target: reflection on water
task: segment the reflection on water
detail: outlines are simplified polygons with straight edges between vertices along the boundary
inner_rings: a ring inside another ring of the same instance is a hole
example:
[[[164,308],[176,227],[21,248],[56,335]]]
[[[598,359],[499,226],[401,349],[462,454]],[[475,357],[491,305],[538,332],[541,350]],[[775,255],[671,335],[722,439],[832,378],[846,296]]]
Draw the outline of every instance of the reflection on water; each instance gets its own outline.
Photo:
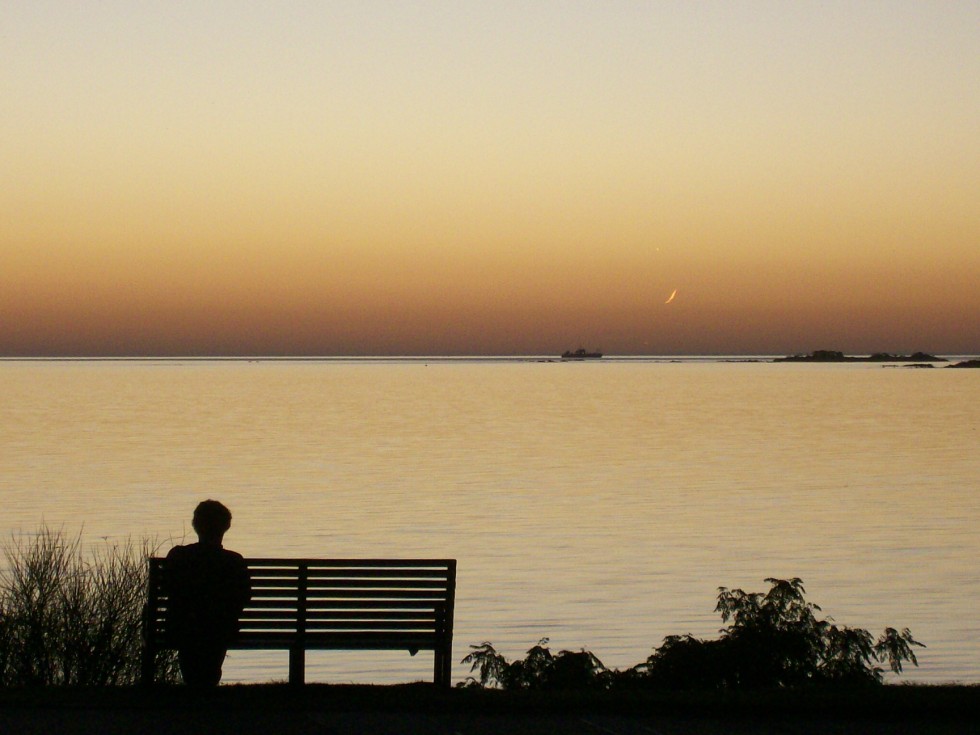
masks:
[[[639,663],[667,634],[715,635],[722,622],[712,610],[718,585],[764,590],[764,576],[801,576],[810,598],[839,622],[879,632],[885,625],[908,626],[928,647],[906,680],[980,682],[980,623],[976,619],[980,456],[977,447],[980,382],[972,371],[883,370],[877,365],[825,365],[629,362],[555,364],[479,361],[147,362],[0,362],[0,486],[6,530],[83,526],[86,538],[151,535],[164,544],[192,535],[188,518],[198,499],[221,498],[236,515],[227,546],[254,556],[452,556],[460,561],[456,622],[456,659],[464,657],[468,644],[489,640],[511,658],[547,635],[555,648],[590,648],[610,667]],[[421,655],[322,653],[309,657],[308,680],[397,681],[431,676],[431,660]],[[226,670],[231,679],[285,678],[285,653],[236,652]]]

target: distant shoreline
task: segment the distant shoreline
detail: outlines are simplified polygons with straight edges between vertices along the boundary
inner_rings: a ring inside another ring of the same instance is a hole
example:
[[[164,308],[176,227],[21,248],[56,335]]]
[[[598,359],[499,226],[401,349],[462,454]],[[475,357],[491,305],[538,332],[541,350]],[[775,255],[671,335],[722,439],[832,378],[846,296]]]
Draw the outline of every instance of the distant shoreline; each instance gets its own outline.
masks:
[[[934,363],[950,363],[950,359],[922,352],[916,352],[909,355],[900,355],[888,353],[874,353],[867,356],[855,356],[845,355],[842,351],[818,350],[805,355],[800,354],[786,357],[774,358],[774,362],[843,363],[853,362],[878,363],[913,363],[921,367],[932,367]],[[980,367],[980,360],[969,359],[946,365],[946,367]]]
[[[488,364],[522,363],[585,364],[625,364],[629,363],[672,364],[739,363],[813,363],[820,364],[849,363],[880,364],[885,367],[946,367],[955,368],[980,367],[980,355],[936,355],[918,352],[907,355],[876,353],[868,355],[848,355],[838,351],[819,350],[808,354],[775,355],[605,355],[600,359],[576,360],[550,354],[532,355],[410,355],[344,356],[233,356],[227,355],[205,356],[0,356],[0,363],[31,363],[44,364],[67,363],[174,364],[238,363],[243,364],[402,364],[410,365],[483,363]]]

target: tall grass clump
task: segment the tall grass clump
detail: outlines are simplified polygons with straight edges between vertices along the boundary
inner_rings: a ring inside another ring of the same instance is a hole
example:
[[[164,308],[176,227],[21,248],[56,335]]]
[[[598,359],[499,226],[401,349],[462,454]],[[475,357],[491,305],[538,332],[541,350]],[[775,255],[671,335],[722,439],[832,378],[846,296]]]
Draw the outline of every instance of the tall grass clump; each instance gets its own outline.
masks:
[[[146,598],[148,541],[105,542],[85,555],[80,534],[73,536],[43,527],[30,536],[13,536],[3,547],[4,564],[0,571],[0,686],[103,686],[136,684],[140,678],[142,613]],[[175,679],[175,662],[165,659],[158,662],[158,681]]]

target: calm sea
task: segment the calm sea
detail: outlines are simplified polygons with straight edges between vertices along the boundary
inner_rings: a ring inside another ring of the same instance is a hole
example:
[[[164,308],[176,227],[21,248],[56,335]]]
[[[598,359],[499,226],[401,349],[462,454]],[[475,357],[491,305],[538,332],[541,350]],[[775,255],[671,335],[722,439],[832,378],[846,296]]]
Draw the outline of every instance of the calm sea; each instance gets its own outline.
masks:
[[[598,363],[548,363],[512,360],[0,361],[0,533],[31,533],[40,524],[82,533],[88,542],[150,536],[165,550],[175,541],[191,540],[190,514],[197,501],[210,496],[224,501],[236,516],[225,545],[253,556],[447,556],[459,559],[455,657],[461,660],[470,645],[490,640],[508,657],[518,656],[544,636],[556,650],[588,648],[610,667],[640,663],[670,633],[714,637],[722,623],[712,609],[719,585],[763,592],[765,577],[802,577],[810,599],[840,623],[872,629],[907,626],[927,647],[904,680],[980,682],[980,372],[967,370],[884,369],[881,365],[738,363],[715,360],[604,360]],[[321,653],[308,657],[308,681],[392,682],[430,677],[430,655]],[[286,654],[232,652],[225,680],[261,681],[286,678]]]

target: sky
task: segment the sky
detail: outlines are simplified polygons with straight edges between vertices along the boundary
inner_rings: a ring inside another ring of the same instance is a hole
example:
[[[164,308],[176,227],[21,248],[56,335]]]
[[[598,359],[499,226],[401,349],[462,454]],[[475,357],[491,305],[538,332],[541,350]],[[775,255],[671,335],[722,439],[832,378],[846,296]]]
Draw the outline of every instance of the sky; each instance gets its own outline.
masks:
[[[823,349],[976,355],[980,341],[980,3],[939,1],[517,2],[378,2],[64,2],[11,0],[0,9],[0,356],[411,355],[551,354],[582,346],[612,354],[788,354]]]

